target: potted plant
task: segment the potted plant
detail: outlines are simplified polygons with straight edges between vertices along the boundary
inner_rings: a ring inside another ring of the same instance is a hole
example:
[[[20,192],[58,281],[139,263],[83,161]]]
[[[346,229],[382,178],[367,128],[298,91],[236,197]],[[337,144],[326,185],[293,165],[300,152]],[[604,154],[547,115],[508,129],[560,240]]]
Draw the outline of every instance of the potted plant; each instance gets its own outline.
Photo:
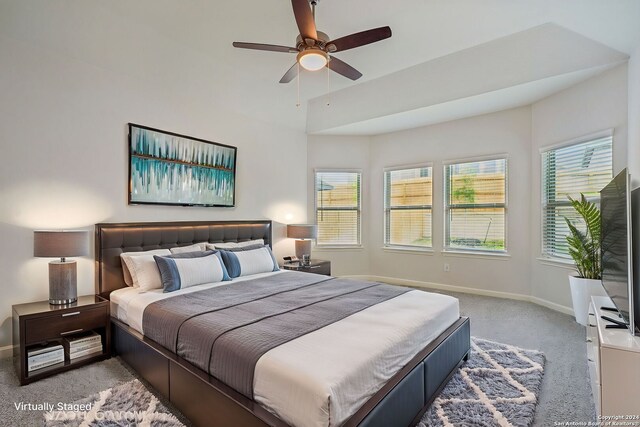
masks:
[[[600,212],[596,204],[587,200],[583,193],[579,201],[569,197],[572,206],[579,215],[584,223],[584,227],[578,227],[565,217],[570,233],[566,238],[569,246],[569,253],[575,263],[578,275],[570,275],[569,277],[574,314],[577,322],[587,327],[588,309],[591,296],[602,296],[606,295],[601,283],[601,255],[600,251],[601,241],[601,217]]]

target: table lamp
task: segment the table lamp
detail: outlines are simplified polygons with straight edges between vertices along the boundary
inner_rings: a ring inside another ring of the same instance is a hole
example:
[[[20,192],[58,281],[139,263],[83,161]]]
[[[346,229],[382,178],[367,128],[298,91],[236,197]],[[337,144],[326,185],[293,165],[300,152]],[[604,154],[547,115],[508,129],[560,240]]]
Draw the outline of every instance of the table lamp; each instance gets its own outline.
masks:
[[[302,261],[303,255],[311,255],[311,239],[315,239],[317,236],[317,226],[314,224],[291,224],[287,226],[287,237],[297,239],[295,242],[295,247],[296,257]]]
[[[77,263],[73,260],[66,260],[67,257],[88,255],[87,231],[34,231],[34,257],[61,258],[49,263],[49,303],[53,305],[60,305],[74,303],[77,299]]]

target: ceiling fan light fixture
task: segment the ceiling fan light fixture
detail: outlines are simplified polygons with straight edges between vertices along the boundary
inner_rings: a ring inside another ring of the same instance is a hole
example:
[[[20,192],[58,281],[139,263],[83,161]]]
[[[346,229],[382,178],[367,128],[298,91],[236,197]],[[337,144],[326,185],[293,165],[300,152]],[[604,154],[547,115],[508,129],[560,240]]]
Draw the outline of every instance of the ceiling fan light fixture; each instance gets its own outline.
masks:
[[[328,62],[329,57],[327,53],[321,50],[317,49],[309,49],[299,53],[297,57],[298,63],[305,69],[311,71],[316,71],[321,69],[325,67]]]

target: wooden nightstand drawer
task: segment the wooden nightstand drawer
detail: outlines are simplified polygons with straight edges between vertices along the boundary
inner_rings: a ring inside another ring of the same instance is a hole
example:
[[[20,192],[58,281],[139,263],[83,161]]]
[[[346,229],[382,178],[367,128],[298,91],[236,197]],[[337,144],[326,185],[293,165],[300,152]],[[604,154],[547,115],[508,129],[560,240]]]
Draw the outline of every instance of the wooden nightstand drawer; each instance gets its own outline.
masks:
[[[304,266],[297,262],[290,263],[286,263],[281,267],[287,270],[291,270],[301,272],[312,273],[330,276],[331,274],[331,262],[322,260],[311,260],[310,265]]]
[[[312,273],[325,275],[329,275],[331,274],[330,269],[330,264],[328,263],[321,263],[323,264],[301,267],[299,271],[309,272]]]
[[[40,342],[54,339],[104,326],[109,321],[107,305],[101,307],[86,309],[70,310],[63,313],[31,319],[25,320],[25,344],[28,345]]]

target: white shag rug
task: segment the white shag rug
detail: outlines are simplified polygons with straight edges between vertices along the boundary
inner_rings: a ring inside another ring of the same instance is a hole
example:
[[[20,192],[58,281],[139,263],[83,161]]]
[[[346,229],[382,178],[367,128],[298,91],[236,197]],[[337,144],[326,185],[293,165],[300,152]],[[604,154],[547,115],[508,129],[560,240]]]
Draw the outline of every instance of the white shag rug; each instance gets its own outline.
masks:
[[[470,358],[465,362],[433,403],[417,427],[450,427],[454,426],[493,427],[529,427],[533,421],[544,370],[544,354],[535,350],[529,350],[473,337]]]

